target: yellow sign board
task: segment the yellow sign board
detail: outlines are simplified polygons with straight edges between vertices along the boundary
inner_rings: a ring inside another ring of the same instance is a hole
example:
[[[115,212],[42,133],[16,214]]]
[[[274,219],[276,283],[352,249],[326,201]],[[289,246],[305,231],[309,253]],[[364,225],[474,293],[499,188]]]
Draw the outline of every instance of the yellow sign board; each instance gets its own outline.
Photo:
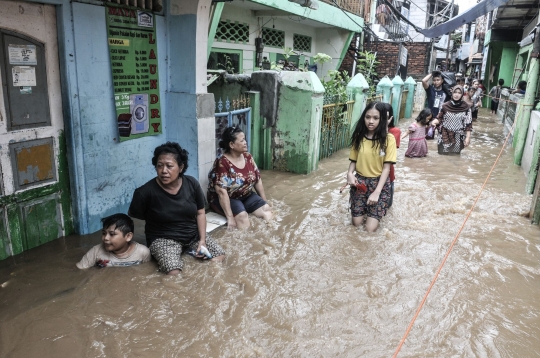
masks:
[[[117,38],[110,38],[108,39],[110,47],[111,46],[120,46],[129,47],[130,45],[130,41],[129,39]]]

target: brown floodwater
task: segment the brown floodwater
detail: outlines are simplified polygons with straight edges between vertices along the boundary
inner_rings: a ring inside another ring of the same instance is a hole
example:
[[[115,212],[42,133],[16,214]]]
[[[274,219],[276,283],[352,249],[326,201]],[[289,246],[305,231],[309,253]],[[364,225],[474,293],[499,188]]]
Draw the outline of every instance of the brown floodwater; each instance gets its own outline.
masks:
[[[99,234],[66,237],[0,262],[0,357],[388,357],[392,356],[450,244],[461,225],[504,141],[502,123],[482,111],[468,148],[458,157],[438,156],[434,141],[430,141],[428,158],[416,159],[403,158],[408,143],[406,138],[398,152],[394,204],[377,232],[371,235],[350,225],[347,193],[339,193],[349,163],[346,149],[321,162],[317,171],[308,175],[263,171],[266,192],[277,216],[271,224],[252,218],[252,228],[244,232],[217,229],[212,235],[229,253],[222,264],[199,262],[187,256],[184,272],[176,278],[157,273],[155,261],[135,267],[79,270],[74,265],[100,239]],[[512,164],[513,149],[508,148],[503,155],[402,348],[398,357],[540,357],[540,229],[526,217],[532,196],[524,194],[526,178],[521,168]],[[137,241],[144,242],[141,223],[137,223]],[[403,131],[410,120],[400,123]]]

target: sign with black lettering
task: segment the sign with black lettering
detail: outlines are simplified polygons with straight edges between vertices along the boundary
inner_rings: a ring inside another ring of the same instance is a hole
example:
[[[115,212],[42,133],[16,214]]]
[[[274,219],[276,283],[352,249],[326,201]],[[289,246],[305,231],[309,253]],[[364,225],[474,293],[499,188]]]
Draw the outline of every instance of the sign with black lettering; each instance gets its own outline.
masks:
[[[132,139],[150,135],[156,135],[162,132],[161,125],[160,102],[157,50],[155,22],[155,15],[149,11],[139,10],[133,7],[108,5],[106,10],[108,42],[112,73],[112,79],[116,112],[116,120],[118,127],[120,141]]]

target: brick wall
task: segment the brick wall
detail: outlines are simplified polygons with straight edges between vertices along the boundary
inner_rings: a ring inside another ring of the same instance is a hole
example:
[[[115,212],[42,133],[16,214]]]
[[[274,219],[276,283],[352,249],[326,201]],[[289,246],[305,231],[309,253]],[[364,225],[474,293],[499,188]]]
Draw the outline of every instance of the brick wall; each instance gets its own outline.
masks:
[[[381,78],[387,75],[392,79],[397,73],[398,67],[399,45],[398,43],[383,42],[369,42],[364,45],[365,49],[373,52],[377,52],[377,59],[380,63],[377,68],[377,72]],[[429,56],[430,42],[417,42],[413,43],[410,43],[405,46],[408,51],[408,62],[407,77],[412,76],[415,80],[422,79],[427,73],[427,68],[429,60]]]
[[[392,79],[397,73],[398,67],[399,44],[390,42],[378,41],[380,42],[366,42],[364,45],[365,50],[377,53],[377,59],[380,63],[376,69],[379,76],[381,78],[387,75]],[[414,42],[406,45],[408,52],[408,62],[407,77],[411,76],[416,80],[421,80],[427,73],[428,65],[430,57],[430,42]],[[345,70],[351,75],[354,62],[354,55],[355,39],[353,39],[339,69],[341,71]]]

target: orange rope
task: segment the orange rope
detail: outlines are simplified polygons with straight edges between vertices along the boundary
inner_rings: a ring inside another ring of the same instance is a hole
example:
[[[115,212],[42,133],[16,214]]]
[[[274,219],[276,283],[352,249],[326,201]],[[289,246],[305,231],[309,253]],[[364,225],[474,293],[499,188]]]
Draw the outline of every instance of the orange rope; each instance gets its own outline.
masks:
[[[483,184],[472,206],[467,214],[463,223],[448,249],[446,254],[443,259],[432,281],[412,319],[406,330],[404,335],[401,340],[393,356],[391,357],[396,358],[407,337],[411,330],[414,323],[427,299],[427,298],[439,275],[457,240],[477,203],[484,188],[498,162],[501,156],[510,136],[515,125],[516,121],[513,122],[512,128],[509,132],[507,136],[499,154],[496,159]]]

